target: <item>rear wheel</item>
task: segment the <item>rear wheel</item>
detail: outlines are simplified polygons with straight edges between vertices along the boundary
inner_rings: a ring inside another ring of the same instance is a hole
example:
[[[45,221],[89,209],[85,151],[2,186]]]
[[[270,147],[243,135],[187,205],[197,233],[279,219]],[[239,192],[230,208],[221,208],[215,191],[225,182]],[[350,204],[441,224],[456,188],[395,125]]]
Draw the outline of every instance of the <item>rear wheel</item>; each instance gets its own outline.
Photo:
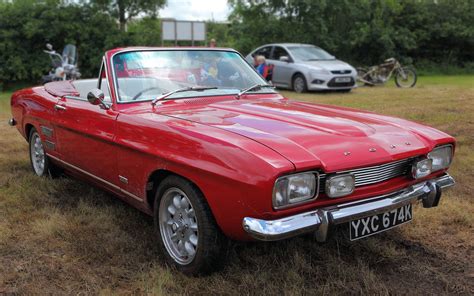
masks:
[[[154,208],[154,222],[159,244],[166,258],[168,263],[184,273],[191,275],[207,274],[219,267],[225,253],[224,243],[225,239],[216,224],[213,216],[201,192],[190,182],[178,176],[171,176],[162,181],[156,192]]]
[[[293,86],[293,90],[298,93],[302,93],[307,92],[307,84],[305,79],[303,75],[299,74],[295,75],[292,82]]]
[[[403,68],[398,71],[397,72],[395,78],[395,82],[398,87],[405,88],[409,88],[414,87],[417,81],[417,75],[415,71],[415,70],[407,68]]]
[[[39,176],[47,176],[56,177],[61,174],[61,170],[53,164],[50,161],[48,157],[45,152],[44,147],[39,134],[35,128],[32,128],[29,135],[29,148],[30,160],[31,166],[35,174]]]

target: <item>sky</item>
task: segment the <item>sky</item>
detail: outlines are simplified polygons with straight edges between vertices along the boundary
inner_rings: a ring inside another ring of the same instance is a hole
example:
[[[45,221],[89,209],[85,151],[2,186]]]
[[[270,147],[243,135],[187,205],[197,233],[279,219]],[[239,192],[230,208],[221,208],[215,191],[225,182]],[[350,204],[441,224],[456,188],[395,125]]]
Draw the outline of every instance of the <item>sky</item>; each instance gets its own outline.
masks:
[[[178,20],[205,20],[226,21],[229,14],[230,10],[227,4],[227,0],[167,0],[167,5],[159,11],[159,16],[163,18],[174,18]]]

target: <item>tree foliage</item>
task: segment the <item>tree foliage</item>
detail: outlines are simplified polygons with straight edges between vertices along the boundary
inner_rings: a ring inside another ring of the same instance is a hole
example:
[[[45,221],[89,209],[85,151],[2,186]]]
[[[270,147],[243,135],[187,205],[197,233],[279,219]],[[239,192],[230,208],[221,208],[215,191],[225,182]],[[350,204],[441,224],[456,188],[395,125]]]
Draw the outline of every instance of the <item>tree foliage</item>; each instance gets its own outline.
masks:
[[[118,19],[120,26],[121,30],[124,31],[127,23],[133,18],[141,14],[146,14],[151,16],[156,17],[158,10],[166,4],[166,0],[90,0],[94,7],[102,11],[110,14],[114,18]]]
[[[77,45],[79,58],[79,68],[84,77],[95,77],[98,72],[102,55],[106,50],[116,47],[134,45],[160,45],[160,32],[159,19],[147,17],[138,22],[129,22],[129,32],[123,32],[119,30],[115,19],[108,14],[98,11],[94,7],[80,3],[67,5],[57,0],[40,1],[26,0],[18,0],[11,3],[0,2],[0,84],[15,81],[38,81],[51,68],[49,56],[43,52],[46,43],[51,43],[57,51],[61,52],[66,44],[71,43]]]
[[[233,10],[231,17],[232,23],[232,34],[235,40],[235,47],[246,53],[258,45],[273,42],[298,42],[315,44],[324,48],[342,58],[357,64],[377,64],[386,58],[393,56],[407,62],[426,60],[438,63],[447,63],[460,65],[472,62],[474,57],[474,2],[470,0],[387,0],[266,0],[229,0]]]

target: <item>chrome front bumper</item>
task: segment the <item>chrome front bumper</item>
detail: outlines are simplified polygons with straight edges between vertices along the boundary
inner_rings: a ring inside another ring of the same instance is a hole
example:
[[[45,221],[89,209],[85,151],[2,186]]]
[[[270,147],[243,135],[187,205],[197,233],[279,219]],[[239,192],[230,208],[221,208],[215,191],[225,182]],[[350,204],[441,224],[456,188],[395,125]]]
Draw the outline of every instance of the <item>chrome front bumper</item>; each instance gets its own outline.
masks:
[[[329,226],[345,223],[357,219],[385,212],[421,200],[425,208],[437,206],[441,195],[441,189],[447,188],[454,185],[455,181],[448,173],[441,177],[416,184],[397,192],[385,195],[348,203],[326,207],[295,215],[275,220],[264,220],[247,217],[243,219],[243,228],[250,236],[257,240],[270,241],[279,240],[310,232],[315,232],[317,240],[322,242],[326,240],[328,232]]]

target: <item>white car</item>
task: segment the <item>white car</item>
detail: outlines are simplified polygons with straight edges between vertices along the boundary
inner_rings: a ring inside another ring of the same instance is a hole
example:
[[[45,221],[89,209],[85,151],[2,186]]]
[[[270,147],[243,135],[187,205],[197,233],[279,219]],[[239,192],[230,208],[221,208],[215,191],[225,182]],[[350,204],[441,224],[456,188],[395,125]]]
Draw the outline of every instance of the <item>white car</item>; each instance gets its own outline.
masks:
[[[285,43],[271,44],[264,45],[256,49],[246,56],[246,59],[249,63],[254,64],[254,57],[260,55],[265,57],[268,65],[273,65],[272,77],[271,80],[276,87],[292,89],[297,92],[304,92],[310,90],[334,90],[349,91],[356,86],[357,71],[349,64],[339,60],[324,50],[316,46],[307,44]]]

